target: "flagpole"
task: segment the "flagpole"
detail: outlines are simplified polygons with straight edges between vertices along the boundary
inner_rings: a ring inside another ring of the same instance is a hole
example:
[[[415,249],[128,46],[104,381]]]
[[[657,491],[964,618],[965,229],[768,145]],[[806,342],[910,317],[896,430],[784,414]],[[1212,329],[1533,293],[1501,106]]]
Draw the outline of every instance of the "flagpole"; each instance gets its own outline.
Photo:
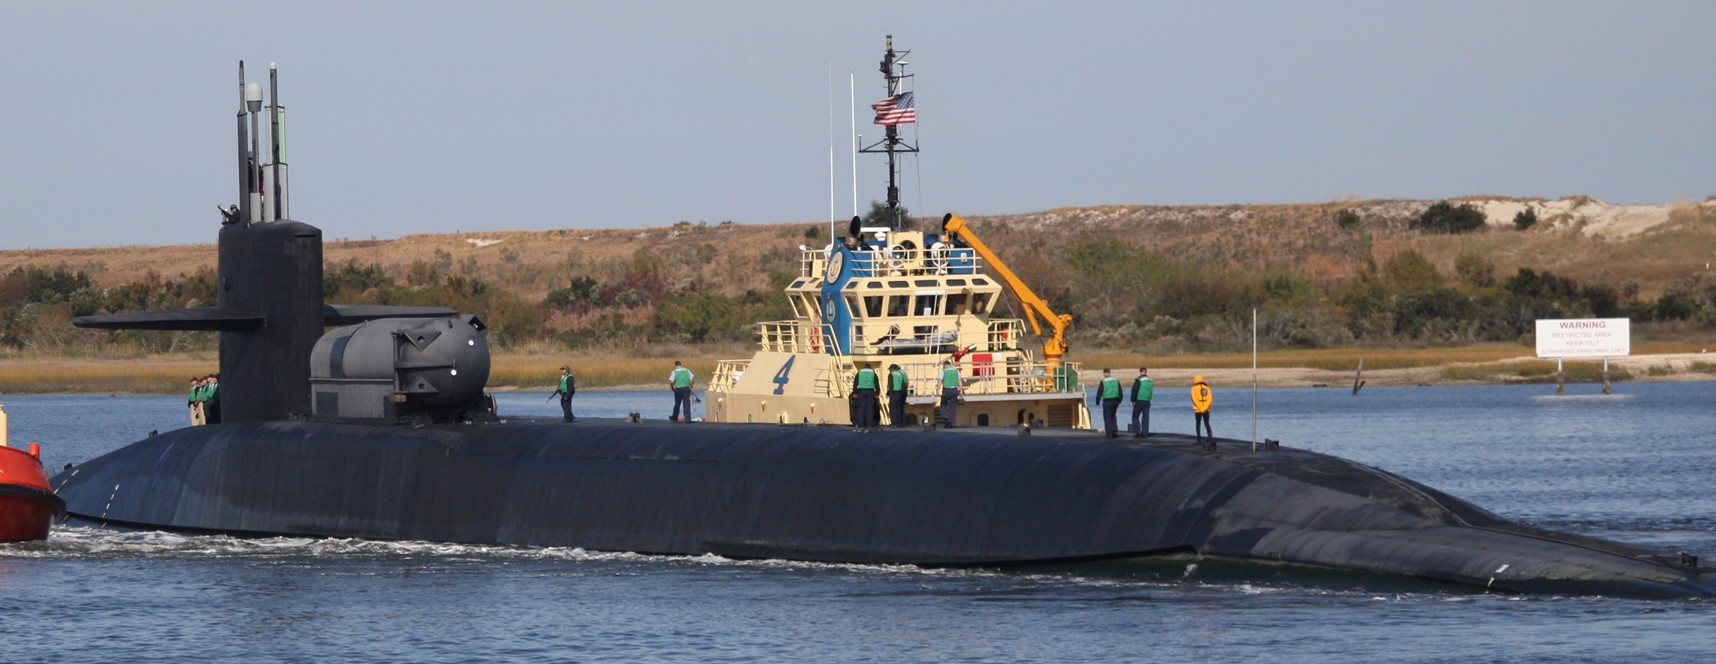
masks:
[[[858,141],[856,131],[856,117],[855,74],[849,71],[849,94],[850,104],[849,113],[851,129],[851,169],[853,216],[859,216],[856,167],[856,155],[858,151]]]
[[[835,115],[833,105],[832,80],[832,63],[831,59],[828,63],[828,129],[829,151],[828,155],[829,171],[829,201],[830,211],[828,217],[830,228],[830,241],[834,238],[835,225],[834,221],[836,212],[835,169]]]

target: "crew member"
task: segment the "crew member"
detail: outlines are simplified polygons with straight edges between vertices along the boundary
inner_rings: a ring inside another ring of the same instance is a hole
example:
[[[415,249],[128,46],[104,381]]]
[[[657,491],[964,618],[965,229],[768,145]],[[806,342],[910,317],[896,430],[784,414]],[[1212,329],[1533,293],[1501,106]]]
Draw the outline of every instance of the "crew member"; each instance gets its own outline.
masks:
[[[1130,398],[1132,406],[1131,416],[1132,424],[1132,430],[1135,438],[1143,438],[1148,436],[1150,427],[1150,411],[1153,394],[1153,382],[1147,372],[1147,367],[1141,367],[1137,378],[1131,388]]]
[[[202,417],[202,408],[199,398],[200,394],[201,380],[194,376],[189,378],[189,386],[187,396],[187,406],[191,426],[197,426],[203,424]]]
[[[670,374],[668,384],[672,389],[674,397],[673,413],[669,420],[676,422],[690,422],[692,413],[691,404],[694,375],[689,369],[684,367],[677,359],[674,363],[674,368]],[[683,406],[684,420],[680,419],[680,414]]]
[[[206,424],[218,424],[221,420],[221,414],[218,378],[218,373],[208,375],[204,380],[204,415]]]
[[[1209,446],[1213,447],[1215,443],[1213,436],[1213,431],[1210,427],[1210,411],[1213,400],[1213,394],[1211,388],[1206,384],[1203,376],[1199,375],[1194,377],[1194,384],[1191,389],[1191,396],[1194,412],[1194,419],[1195,435],[1200,446],[1204,445],[1203,436],[1206,430],[1210,437]]]
[[[241,214],[237,205],[233,204],[228,209],[221,209],[217,204],[217,209],[221,210],[222,218],[222,226],[229,226],[239,222]]]
[[[942,360],[942,379],[941,412],[947,428],[955,428],[958,398],[961,391],[961,384],[959,372],[948,360]]]
[[[1100,400],[1103,411],[1105,438],[1118,438],[1117,413],[1122,395],[1121,386],[1119,380],[1111,375],[1111,370],[1105,367],[1102,371],[1103,376],[1092,399]]]
[[[570,423],[576,420],[571,407],[572,399],[576,391],[575,378],[571,373],[568,366],[562,366],[557,390],[554,394],[559,396],[561,407],[563,411],[563,422]]]
[[[853,399],[855,406],[857,420],[854,424],[861,428],[867,429],[877,426],[877,399],[878,377],[873,368],[866,364],[857,371],[853,385]]]
[[[889,408],[893,427],[908,426],[911,422],[906,410],[907,390],[907,376],[898,364],[891,364],[889,368],[888,385]]]

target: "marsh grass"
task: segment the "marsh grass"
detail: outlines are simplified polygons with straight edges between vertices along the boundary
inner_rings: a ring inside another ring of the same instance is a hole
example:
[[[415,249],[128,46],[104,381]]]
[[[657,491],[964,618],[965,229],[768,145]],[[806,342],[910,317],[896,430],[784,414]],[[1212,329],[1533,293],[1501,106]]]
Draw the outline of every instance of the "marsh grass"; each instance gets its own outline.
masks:
[[[1487,364],[1464,364],[1447,366],[1442,369],[1441,375],[1446,381],[1475,382],[1551,383],[1556,381],[1556,362],[1552,360],[1532,360]],[[1604,376],[1601,361],[1569,361],[1564,364],[1565,381],[1571,383],[1601,383]],[[1624,368],[1611,366],[1608,373],[1612,383],[1633,380],[1633,374]]]
[[[1337,371],[1356,371],[1362,356],[1365,369],[1421,368],[1459,363],[1494,362],[1518,357],[1531,353],[1530,349],[1514,345],[1488,345],[1454,348],[1360,349],[1356,348],[1275,350],[1259,353],[1258,366],[1265,368],[1310,368]],[[1168,368],[1198,369],[1207,368],[1244,368],[1252,366],[1250,353],[1205,353],[1170,355],[1156,355],[1128,352],[1096,351],[1075,357],[1086,368],[1145,366]]]
[[[1343,348],[1270,350],[1259,353],[1258,364],[1260,368],[1309,368],[1336,371],[1355,371],[1362,356],[1365,369],[1403,369],[1503,362],[1533,355],[1533,348],[1515,344],[1490,344],[1447,348]],[[1068,356],[1088,369],[1147,366],[1182,369],[1218,368],[1222,369],[1247,368],[1252,364],[1251,353],[1201,353],[1161,355],[1128,351],[1100,349]],[[1637,342],[1632,347],[1634,354],[1662,354],[1696,352],[1701,347],[1696,343],[1673,342]],[[1550,366],[1553,374],[1553,360],[1545,360]],[[1597,361],[1599,375],[1601,362]]]
[[[174,393],[184,390],[190,376],[217,372],[219,363],[213,356],[173,355],[138,358],[0,358],[0,394],[49,393]],[[711,375],[718,359],[748,357],[749,352],[725,347],[702,349],[679,347],[658,349],[660,357],[645,358],[581,354],[498,354],[491,356],[490,388],[552,390],[557,383],[560,365],[571,366],[581,389],[663,385],[677,358],[697,374],[699,385]]]
[[[497,353],[491,357],[490,388],[552,391],[562,365],[571,366],[581,389],[655,386],[663,384],[676,358],[696,373],[700,387],[721,359],[749,358],[753,346],[738,343],[707,346],[659,344],[637,354],[617,349],[559,353],[540,345],[521,353]],[[216,372],[219,363],[212,354],[176,354],[134,357],[0,357],[0,394],[37,393],[175,393],[181,391],[189,376]],[[1276,350],[1259,354],[1260,368],[1309,368],[1346,372],[1355,371],[1362,355],[1365,369],[1441,367],[1445,380],[1484,382],[1554,381],[1554,360],[1517,359],[1531,355],[1529,346],[1499,344],[1452,348],[1427,348]],[[1161,355],[1109,349],[1098,349],[1068,356],[1087,370],[1144,366],[1175,369],[1250,368],[1250,353],[1208,353]],[[1601,381],[1601,361],[1568,361],[1569,382]],[[1665,342],[1634,343],[1635,354],[1696,352],[1697,344]],[[1716,374],[1716,364],[1695,360],[1685,371]],[[1631,374],[1618,368],[1611,369],[1612,380],[1630,380]],[[1654,366],[1646,374],[1656,376],[1674,372],[1658,373]]]
[[[67,359],[0,359],[0,394],[77,392],[82,393],[172,393],[184,391],[188,386],[188,378],[217,372],[219,362],[210,357],[176,355],[136,359],[111,359],[89,358]]]

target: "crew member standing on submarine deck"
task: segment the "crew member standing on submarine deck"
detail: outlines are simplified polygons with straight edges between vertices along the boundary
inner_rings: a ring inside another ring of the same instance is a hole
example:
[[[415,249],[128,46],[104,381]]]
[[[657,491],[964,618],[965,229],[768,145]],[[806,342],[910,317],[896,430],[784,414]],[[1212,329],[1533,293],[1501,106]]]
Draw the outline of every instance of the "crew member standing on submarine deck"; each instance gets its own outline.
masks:
[[[194,391],[194,399],[196,404],[198,425],[205,425],[209,423],[208,402],[208,380],[206,376],[198,379]]]
[[[204,380],[204,410],[205,424],[217,424],[221,422],[221,414],[219,388],[219,373],[207,375]]]
[[[1135,439],[1149,436],[1151,402],[1153,395],[1153,382],[1148,375],[1146,367],[1141,367],[1137,378],[1131,388],[1130,398],[1132,403],[1131,420]]]
[[[200,379],[194,376],[189,379],[189,386],[187,394],[187,407],[191,426],[196,426],[202,424],[201,417],[201,407],[198,399],[200,391]]]
[[[670,374],[668,382],[673,391],[674,397],[674,406],[671,421],[678,422],[691,420],[691,403],[694,375],[689,369],[684,367],[677,359],[674,363],[675,367]],[[684,420],[680,420],[680,413],[683,406]]]
[[[1117,413],[1122,395],[1121,386],[1119,380],[1111,375],[1110,369],[1105,368],[1101,371],[1103,376],[1092,399],[1100,400],[1103,411],[1105,438],[1118,438]]]
[[[572,399],[576,391],[575,380],[568,367],[563,365],[556,394],[560,397],[560,404],[563,411],[563,422],[570,423],[576,420],[571,407]]]
[[[1194,410],[1194,426],[1198,444],[1203,445],[1202,435],[1207,431],[1210,438],[1210,445],[1214,444],[1213,431],[1210,427],[1210,411],[1213,401],[1213,394],[1202,375],[1194,376],[1194,384],[1191,389],[1191,397]]]
[[[889,368],[889,384],[888,393],[891,422],[894,427],[910,425],[909,417],[906,411],[907,389],[907,376],[898,364],[891,364]]]
[[[941,412],[947,428],[954,428],[956,419],[958,398],[961,391],[961,383],[958,369],[947,360],[942,361],[942,397]]]
[[[863,365],[856,373],[853,385],[853,397],[856,408],[857,422],[853,423],[858,427],[868,429],[876,426],[877,396],[878,378],[874,369],[867,365]]]

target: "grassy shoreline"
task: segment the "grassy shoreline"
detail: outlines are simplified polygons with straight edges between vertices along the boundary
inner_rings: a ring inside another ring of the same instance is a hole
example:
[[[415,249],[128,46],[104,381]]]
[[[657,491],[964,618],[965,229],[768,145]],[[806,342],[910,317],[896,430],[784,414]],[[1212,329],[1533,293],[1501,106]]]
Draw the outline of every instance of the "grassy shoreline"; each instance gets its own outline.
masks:
[[[1554,381],[1555,361],[1532,358],[1530,348],[1512,344],[1447,348],[1274,350],[1258,355],[1258,383],[1264,386],[1350,383],[1362,357],[1368,384],[1469,384]],[[215,353],[205,353],[96,358],[0,356],[0,394],[115,393],[166,394],[181,392],[190,376],[215,372],[219,364]],[[709,376],[718,360],[750,356],[750,350],[678,348],[679,356],[643,357],[580,354],[498,353],[491,358],[490,389],[551,390],[561,365],[571,365],[582,389],[622,389],[663,384],[675,358],[680,359],[701,377]],[[1227,383],[1250,382],[1252,359],[1250,353],[1211,353],[1160,355],[1115,349],[1095,349],[1070,356],[1092,377],[1104,367],[1112,367],[1129,378],[1137,366],[1149,366],[1159,383],[1186,383],[1192,373],[1222,375]],[[1716,380],[1716,356],[1705,356],[1699,344],[1676,342],[1635,343],[1633,356],[1610,361],[1612,380]],[[1601,379],[1601,360],[1568,360],[1566,366],[1569,382],[1594,382]]]

